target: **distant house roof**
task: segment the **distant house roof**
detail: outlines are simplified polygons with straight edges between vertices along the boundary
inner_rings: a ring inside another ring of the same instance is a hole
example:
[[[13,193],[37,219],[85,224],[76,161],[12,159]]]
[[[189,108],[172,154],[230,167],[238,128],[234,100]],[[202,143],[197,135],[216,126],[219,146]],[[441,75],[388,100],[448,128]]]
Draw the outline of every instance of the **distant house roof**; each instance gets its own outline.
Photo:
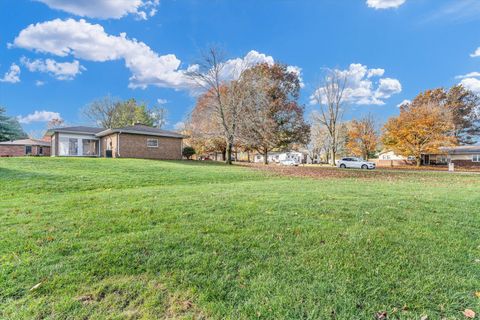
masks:
[[[140,134],[147,135],[168,137],[177,138],[184,138],[184,136],[178,133],[147,126],[142,124],[134,124],[136,125],[119,128],[106,129],[104,128],[81,126],[59,128],[49,129],[48,134],[52,135],[56,132],[64,133],[83,134],[87,134],[94,135],[98,137],[102,137],[110,134],[117,133],[123,133]]]
[[[33,139],[20,139],[22,140],[18,140],[10,141],[0,142],[0,145],[9,145],[28,146],[39,146],[50,147],[50,144],[52,144],[48,141]]]
[[[463,154],[480,153],[480,145],[476,145],[472,146],[464,146],[448,147],[444,147],[440,148],[441,150],[449,154]]]
[[[177,138],[184,138],[184,136],[178,133],[147,126],[142,124],[134,124],[136,125],[119,128],[107,129],[100,132],[96,134],[99,138],[100,137],[115,133],[120,133],[141,134],[146,135],[159,136]]]
[[[50,129],[48,132],[51,136],[52,135],[56,132],[69,133],[86,134],[90,134],[94,135],[100,132],[106,130],[103,128],[94,127],[80,126],[75,126],[71,127],[66,127]]]

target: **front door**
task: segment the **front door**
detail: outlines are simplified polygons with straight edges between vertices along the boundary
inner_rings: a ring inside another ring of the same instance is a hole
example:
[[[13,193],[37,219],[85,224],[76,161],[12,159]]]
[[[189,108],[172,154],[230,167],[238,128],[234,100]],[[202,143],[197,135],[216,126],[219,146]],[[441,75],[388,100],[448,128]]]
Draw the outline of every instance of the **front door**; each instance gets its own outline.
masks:
[[[424,155],[424,163],[422,164],[426,165],[430,165],[430,156],[428,155]]]

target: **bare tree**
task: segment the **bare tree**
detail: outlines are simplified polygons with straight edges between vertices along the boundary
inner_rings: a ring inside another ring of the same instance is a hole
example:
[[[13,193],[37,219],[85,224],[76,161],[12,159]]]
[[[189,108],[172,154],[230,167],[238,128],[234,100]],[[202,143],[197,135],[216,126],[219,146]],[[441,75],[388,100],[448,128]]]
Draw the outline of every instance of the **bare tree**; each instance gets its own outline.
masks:
[[[47,125],[47,130],[48,130],[65,126],[65,121],[63,119],[59,118],[54,118],[49,121],[48,120],[46,127]]]
[[[327,128],[328,133],[331,144],[330,145],[331,162],[334,166],[337,152],[337,144],[339,137],[339,124],[341,123],[344,111],[345,94],[345,90],[347,83],[347,75],[338,70],[329,70],[322,83],[315,91],[313,97],[314,101],[318,104],[319,108],[318,112],[314,116],[316,120]]]
[[[153,121],[153,125],[157,128],[161,129],[162,128],[167,124],[167,120],[168,110],[163,107],[158,106],[151,108],[149,111],[150,117],[151,117]]]
[[[87,119],[104,128],[112,128],[114,120],[114,117],[116,106],[119,102],[119,100],[108,95],[104,97],[97,99],[88,104],[83,110],[83,114],[85,115]]]
[[[216,117],[219,121],[226,144],[226,164],[232,164],[232,151],[236,141],[240,111],[242,107],[242,90],[240,90],[240,84],[237,80],[241,78],[245,66],[241,63],[232,66],[230,63],[228,70],[223,55],[219,49],[212,47],[203,56],[201,60],[192,71],[186,73],[198,86],[202,91],[207,92],[212,96],[211,102]],[[236,80],[231,81],[232,77]]]
[[[329,159],[330,145],[330,138],[328,132],[324,126],[314,120],[311,125],[310,136],[309,142],[305,145],[305,149],[312,163],[317,159],[317,161],[321,161],[326,160],[327,163]]]

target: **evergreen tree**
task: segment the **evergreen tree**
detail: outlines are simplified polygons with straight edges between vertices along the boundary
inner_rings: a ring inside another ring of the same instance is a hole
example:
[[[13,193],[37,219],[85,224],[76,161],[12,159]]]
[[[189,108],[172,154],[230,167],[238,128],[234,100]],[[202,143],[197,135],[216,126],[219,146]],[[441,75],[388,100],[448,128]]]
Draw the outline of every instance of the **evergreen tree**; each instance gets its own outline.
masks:
[[[0,141],[4,141],[15,140],[28,137],[27,135],[23,130],[19,122],[14,118],[6,115],[6,109],[0,106]]]

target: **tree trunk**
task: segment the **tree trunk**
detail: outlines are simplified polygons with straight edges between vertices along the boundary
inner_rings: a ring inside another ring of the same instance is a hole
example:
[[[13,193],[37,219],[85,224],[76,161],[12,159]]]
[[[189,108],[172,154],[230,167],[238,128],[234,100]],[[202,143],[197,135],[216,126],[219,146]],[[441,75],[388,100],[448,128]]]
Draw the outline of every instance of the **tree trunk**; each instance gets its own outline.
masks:
[[[225,161],[226,159],[226,149],[224,150],[222,150],[222,161]]]
[[[335,148],[332,148],[331,151],[331,156],[332,166],[335,166],[336,152]]]
[[[268,149],[266,148],[264,148],[263,156],[264,158],[264,165],[268,165]]]
[[[232,154],[233,144],[232,142],[228,142],[227,145],[226,156],[225,163],[229,165],[233,164],[232,163]]]
[[[417,168],[421,166],[421,156],[417,156],[416,159],[416,166]]]
[[[247,159],[248,163],[252,162],[250,160],[250,153],[251,152],[247,151]]]

